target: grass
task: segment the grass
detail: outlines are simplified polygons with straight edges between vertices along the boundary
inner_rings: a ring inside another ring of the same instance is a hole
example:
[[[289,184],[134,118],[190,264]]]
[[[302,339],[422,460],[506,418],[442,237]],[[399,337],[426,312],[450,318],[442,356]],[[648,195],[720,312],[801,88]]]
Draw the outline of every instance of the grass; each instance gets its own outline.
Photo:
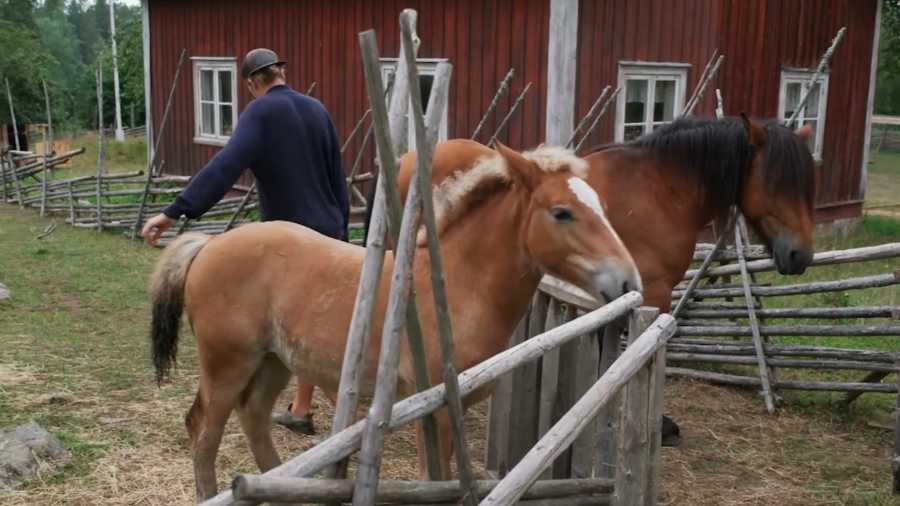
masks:
[[[868,169],[868,181],[866,191],[866,207],[894,205],[900,205],[900,151],[882,150],[874,158]],[[900,215],[900,206],[878,212],[891,212],[896,215]]]
[[[146,137],[140,136],[138,137],[128,137],[121,143],[107,137],[105,144],[105,166],[108,173],[132,172],[146,170],[147,163],[146,156],[147,152]],[[98,145],[96,132],[87,132],[72,140],[72,149],[84,148],[86,152],[73,158],[71,162],[57,171],[57,178],[73,177],[96,174],[98,161]]]

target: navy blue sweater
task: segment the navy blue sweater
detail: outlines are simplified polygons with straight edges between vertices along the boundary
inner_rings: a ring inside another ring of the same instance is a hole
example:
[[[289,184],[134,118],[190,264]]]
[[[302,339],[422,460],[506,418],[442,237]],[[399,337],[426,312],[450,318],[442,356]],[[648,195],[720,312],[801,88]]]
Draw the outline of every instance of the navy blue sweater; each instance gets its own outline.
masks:
[[[272,87],[265,95],[255,99],[245,108],[229,141],[193,179],[189,185],[163,213],[175,220],[182,215],[195,219],[207,211],[229,191],[244,169],[249,168],[255,176],[259,192],[263,221],[282,220],[298,223],[335,238],[346,240],[349,211],[349,204],[338,139],[331,118],[321,103],[315,99],[299,93],[284,85]]]

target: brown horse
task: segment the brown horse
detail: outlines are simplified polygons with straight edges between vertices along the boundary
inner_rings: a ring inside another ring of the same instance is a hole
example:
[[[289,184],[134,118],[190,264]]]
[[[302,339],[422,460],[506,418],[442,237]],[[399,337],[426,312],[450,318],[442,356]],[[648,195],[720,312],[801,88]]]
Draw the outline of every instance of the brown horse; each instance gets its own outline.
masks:
[[[324,236],[296,224],[273,222],[249,225],[215,238],[197,234],[184,234],[165,250],[153,278],[152,353],[159,381],[164,378],[175,359],[180,315],[186,311],[197,341],[200,372],[199,392],[185,420],[192,446],[198,499],[208,498],[216,492],[215,459],[225,422],[236,407],[258,467],[264,472],[280,463],[269,433],[272,406],[293,371],[302,382],[317,385],[332,397],[337,390],[348,329],[365,250]],[[568,151],[545,147],[523,155],[499,145],[496,152],[471,141],[453,141],[437,146],[433,166],[438,173],[455,174],[434,190],[450,309],[456,344],[455,365],[462,371],[503,350],[545,271],[571,282],[604,300],[642,287],[634,261],[606,220],[597,195],[583,180],[588,164]],[[440,382],[440,360],[427,254],[420,250],[413,266],[431,381]],[[387,256],[367,356],[363,390],[372,391],[393,259]],[[402,347],[398,389],[402,396],[415,391],[408,347]],[[449,474],[450,438],[446,414],[438,414],[444,471]],[[490,393],[485,389],[466,400],[469,405]],[[403,159],[403,170],[409,171],[415,156]]]
[[[814,221],[814,163],[805,141],[811,131],[807,125],[795,132],[774,122],[761,124],[742,117],[717,120],[703,119],[680,119],[630,143],[605,146],[585,157],[590,166],[588,182],[607,206],[608,218],[635,259],[644,282],[645,304],[669,311],[672,290],[682,279],[690,264],[699,234],[712,220],[723,224],[732,205],[737,205],[750,224],[771,250],[780,274],[801,274],[812,260]]]

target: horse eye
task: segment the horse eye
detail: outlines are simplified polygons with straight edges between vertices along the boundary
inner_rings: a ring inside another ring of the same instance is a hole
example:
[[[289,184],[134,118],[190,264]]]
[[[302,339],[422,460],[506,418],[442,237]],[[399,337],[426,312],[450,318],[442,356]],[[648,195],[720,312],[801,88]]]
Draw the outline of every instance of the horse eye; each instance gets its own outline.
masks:
[[[551,210],[551,213],[555,220],[559,222],[570,222],[574,220],[574,217],[570,209],[565,208],[561,207],[556,207]]]

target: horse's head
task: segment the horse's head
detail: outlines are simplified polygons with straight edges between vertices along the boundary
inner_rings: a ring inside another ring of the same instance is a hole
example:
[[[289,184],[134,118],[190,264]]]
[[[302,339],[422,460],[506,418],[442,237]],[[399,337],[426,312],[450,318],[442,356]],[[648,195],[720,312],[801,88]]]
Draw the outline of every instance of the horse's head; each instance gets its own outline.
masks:
[[[815,188],[813,159],[806,141],[812,131],[808,125],[794,131],[776,123],[761,125],[742,116],[753,153],[749,173],[745,175],[739,202],[741,211],[771,250],[780,274],[802,274],[813,259],[814,206]]]
[[[585,181],[587,162],[562,148],[543,147],[523,155],[498,143],[496,149],[505,160],[510,178],[523,194],[524,203],[523,229],[520,235],[529,258],[542,270],[576,285],[601,300],[609,301],[629,291],[642,289],[640,275],[630,254],[608,221],[598,195]]]

